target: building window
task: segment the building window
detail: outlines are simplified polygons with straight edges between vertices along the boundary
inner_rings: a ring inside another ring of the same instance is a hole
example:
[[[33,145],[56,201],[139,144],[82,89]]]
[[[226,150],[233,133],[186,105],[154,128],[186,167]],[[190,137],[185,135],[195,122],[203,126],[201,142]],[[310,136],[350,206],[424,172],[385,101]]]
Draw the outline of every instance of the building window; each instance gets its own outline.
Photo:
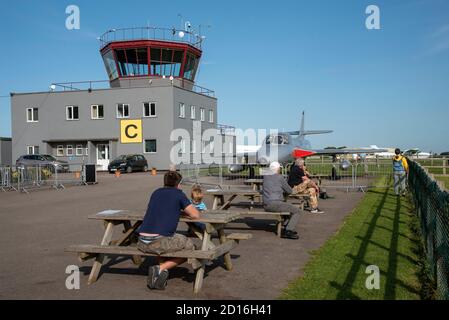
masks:
[[[200,119],[201,121],[205,121],[205,110],[204,108],[200,108]]]
[[[57,156],[61,157],[64,156],[64,147],[62,145],[58,145],[57,148]]]
[[[191,114],[191,119],[195,119],[196,117],[196,108],[195,106],[191,106],[190,108]]]
[[[117,104],[117,118],[129,118],[129,104]]]
[[[185,105],[184,103],[180,103],[179,106],[179,117],[181,118],[185,118]]]
[[[66,120],[79,120],[79,117],[78,106],[67,106],[66,109]]]
[[[146,117],[156,117],[156,104],[153,102],[145,102],[143,105],[143,116]]]
[[[212,154],[214,153],[214,142],[213,140],[209,142],[209,153]]]
[[[77,145],[76,148],[76,156],[83,156],[83,152],[84,150],[82,145]]]
[[[192,154],[196,153],[196,142],[195,140],[191,140],[191,152]]]
[[[69,156],[73,156],[73,146],[71,145],[67,145],[66,150],[66,155]]]
[[[214,122],[214,112],[213,110],[209,110],[209,122],[212,123]]]
[[[202,154],[206,153],[206,141],[201,141],[201,153],[204,153]]]
[[[27,122],[38,122],[38,108],[27,108]]]
[[[39,146],[27,146],[27,153],[28,155],[32,155],[39,154]]]
[[[183,154],[184,153],[186,152],[186,141],[185,139],[181,139],[180,142],[180,149],[179,153]]]
[[[144,141],[144,153],[156,153],[157,151],[157,146],[156,139],[149,139]]]
[[[91,108],[91,119],[104,119],[104,106],[102,105],[92,105]]]
[[[85,149],[85,155],[88,156],[89,154],[89,149],[87,146]]]

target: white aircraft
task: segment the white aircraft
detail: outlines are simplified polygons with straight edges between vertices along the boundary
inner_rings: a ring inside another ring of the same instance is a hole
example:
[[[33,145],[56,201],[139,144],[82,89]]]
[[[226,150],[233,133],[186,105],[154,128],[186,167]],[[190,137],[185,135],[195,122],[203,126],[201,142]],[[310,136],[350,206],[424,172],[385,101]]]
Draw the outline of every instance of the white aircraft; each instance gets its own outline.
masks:
[[[417,148],[411,148],[413,149],[408,149],[403,152],[404,155],[413,158],[429,158],[431,155],[431,153],[425,152],[421,152],[421,150]]]
[[[229,172],[236,173],[245,170],[248,166],[259,165],[268,165],[273,161],[277,161],[283,164],[289,163],[294,159],[300,157],[306,157],[316,155],[327,155],[332,156],[335,163],[338,155],[365,154],[370,154],[376,152],[383,152],[388,150],[380,149],[374,149],[370,148],[364,149],[332,148],[320,149],[312,149],[311,143],[304,138],[308,135],[322,134],[331,133],[331,130],[304,130],[304,113],[303,111],[301,120],[300,131],[280,132],[276,134],[271,134],[266,137],[262,143],[262,145],[252,152],[247,152],[244,156],[248,158],[253,157],[256,161],[244,161],[244,164],[235,164],[229,166]],[[343,160],[339,163],[343,169],[348,167],[348,160]],[[237,151],[237,157],[242,156]]]

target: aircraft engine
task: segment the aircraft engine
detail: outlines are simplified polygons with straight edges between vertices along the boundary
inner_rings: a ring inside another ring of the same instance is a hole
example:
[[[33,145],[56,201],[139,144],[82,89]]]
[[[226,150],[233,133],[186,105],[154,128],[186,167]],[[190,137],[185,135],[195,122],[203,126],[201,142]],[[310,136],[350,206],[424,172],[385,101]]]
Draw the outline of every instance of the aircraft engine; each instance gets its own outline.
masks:
[[[340,164],[340,166],[341,170],[345,170],[350,169],[348,168],[352,165],[351,164],[348,160],[342,160]]]
[[[229,165],[228,168],[229,172],[234,173],[238,173],[244,171],[246,169],[246,165],[234,164],[233,165]]]

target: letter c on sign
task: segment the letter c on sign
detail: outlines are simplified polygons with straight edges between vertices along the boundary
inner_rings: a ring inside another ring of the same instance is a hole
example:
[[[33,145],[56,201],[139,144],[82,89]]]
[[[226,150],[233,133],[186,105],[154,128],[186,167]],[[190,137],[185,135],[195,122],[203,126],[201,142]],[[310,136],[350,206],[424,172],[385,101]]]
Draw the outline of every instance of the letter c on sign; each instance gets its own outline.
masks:
[[[132,135],[129,134],[129,130],[130,128],[134,128],[136,130],[139,128],[135,125],[133,124],[129,124],[131,125],[126,126],[125,130],[125,134],[128,138],[133,139],[137,137],[138,135],[139,134],[135,133]]]

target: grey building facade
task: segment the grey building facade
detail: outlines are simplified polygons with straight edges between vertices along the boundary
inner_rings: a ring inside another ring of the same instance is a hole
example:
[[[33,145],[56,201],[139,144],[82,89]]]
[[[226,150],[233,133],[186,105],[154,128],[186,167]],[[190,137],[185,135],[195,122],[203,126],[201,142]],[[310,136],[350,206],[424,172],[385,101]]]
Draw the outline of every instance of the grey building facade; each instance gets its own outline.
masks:
[[[202,125],[200,130],[217,129],[217,101],[213,92],[195,85],[194,78],[201,51],[190,44],[166,41],[143,40],[138,41],[107,41],[101,50],[109,78],[109,88],[101,89],[94,89],[90,86],[84,90],[77,88],[82,84],[54,86],[47,92],[23,93],[11,93],[12,137],[12,157],[13,161],[23,154],[49,154],[72,163],[95,163],[98,170],[106,170],[109,161],[122,154],[143,154],[151,167],[164,170],[169,168],[171,162],[170,153],[172,149],[179,142],[170,140],[171,132],[176,129],[184,129],[192,135],[194,123]],[[181,141],[182,150],[178,152],[209,152],[202,146],[192,146],[192,141]],[[227,141],[224,150],[235,152],[235,143]],[[196,64],[188,59],[196,54]],[[179,52],[180,62],[175,61],[177,52]],[[167,52],[171,60],[162,56]],[[64,91],[56,91],[61,86]]]
[[[12,163],[12,139],[10,138],[4,137],[0,137],[0,165],[11,165]]]

